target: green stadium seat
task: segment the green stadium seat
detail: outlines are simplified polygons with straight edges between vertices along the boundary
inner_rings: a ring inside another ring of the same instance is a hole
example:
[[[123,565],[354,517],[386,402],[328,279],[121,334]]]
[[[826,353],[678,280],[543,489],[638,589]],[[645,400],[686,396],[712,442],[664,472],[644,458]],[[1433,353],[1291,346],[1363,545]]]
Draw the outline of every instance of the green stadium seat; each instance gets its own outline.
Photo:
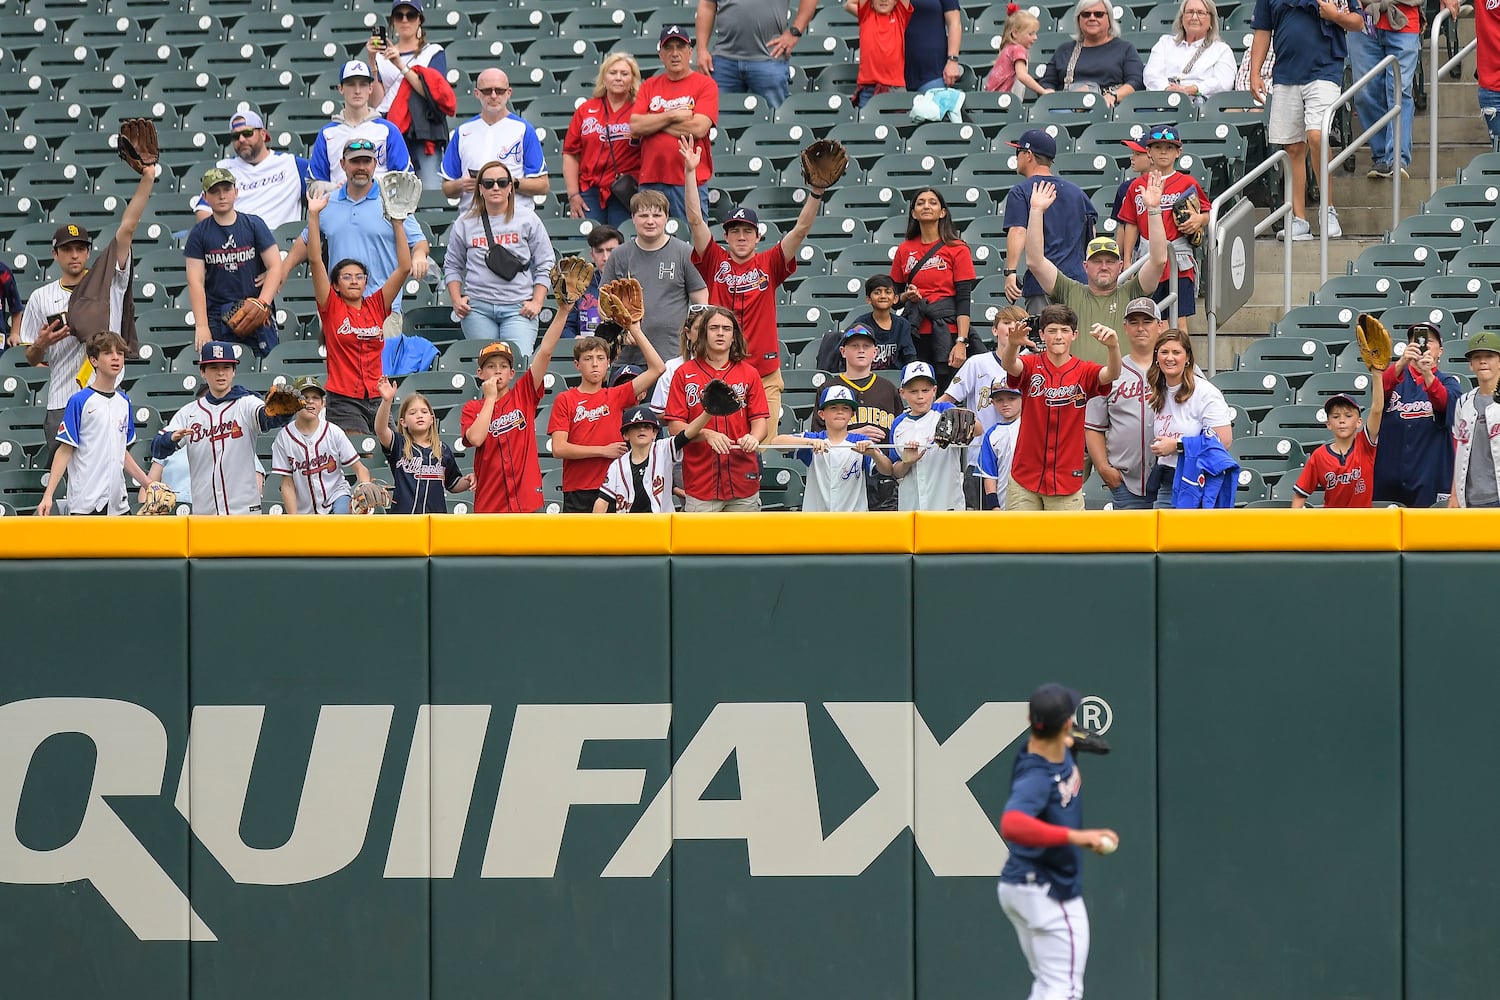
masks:
[[[995,214],[997,205],[986,190],[976,185],[950,184],[932,185],[946,202],[949,214],[957,227],[961,229],[974,219]]]
[[[221,78],[234,80],[237,88],[248,82],[251,75],[264,72],[269,66],[269,55],[258,45],[248,40],[235,42],[229,41],[208,43],[198,48],[188,59],[188,70],[195,73],[207,73]]]
[[[879,225],[897,213],[904,220],[906,214],[904,202],[898,190],[885,186],[853,186],[846,185],[837,188],[826,203],[824,211],[829,215],[849,217],[865,223]]]
[[[1459,274],[1426,279],[1412,291],[1410,305],[1446,308],[1459,323],[1464,323],[1477,309],[1497,304],[1495,290],[1489,283],[1488,276],[1476,276],[1472,274]]]
[[[785,185],[754,189],[739,200],[738,205],[754,209],[762,223],[774,225],[784,231],[793,227],[808,198],[807,192],[801,186],[791,187]]]
[[[1440,188],[1420,209],[1423,213],[1451,213],[1470,219],[1481,232],[1487,232],[1496,219],[1500,219],[1500,184],[1456,184]]]
[[[917,124],[911,120],[912,95],[900,91],[893,91],[872,96],[859,111],[859,122],[871,124],[885,124],[904,138],[915,131]]]
[[[1224,190],[1245,174],[1247,140],[1230,122],[1201,120],[1184,122],[1178,127],[1184,146],[1184,154],[1196,157],[1201,168],[1196,174],[1210,194]]]
[[[1332,371],[1333,359],[1325,344],[1311,339],[1296,340],[1284,337],[1266,337],[1253,342],[1238,357],[1236,370],[1263,371],[1281,374],[1295,389],[1315,373]]]
[[[446,347],[439,358],[438,371],[457,371],[471,374],[477,371],[477,360],[480,350],[490,342],[482,340],[458,340]]]
[[[843,144],[852,163],[857,163],[862,172],[889,153],[902,151],[903,146],[900,134],[889,125],[859,121],[841,124],[830,130],[826,137]],[[748,150],[746,155],[755,155],[754,150]]]
[[[223,23],[214,15],[202,14],[164,18],[152,24],[145,33],[145,42],[151,45],[168,44],[176,47],[189,57],[199,46],[224,40],[225,30]]]
[[[969,123],[931,122],[918,127],[908,139],[906,148],[908,152],[937,156],[955,170],[967,163],[984,159],[989,147],[988,137],[975,125]]]
[[[1420,243],[1432,247],[1446,260],[1452,258],[1462,247],[1476,245],[1481,242],[1481,234],[1471,218],[1449,212],[1430,212],[1423,214],[1409,215],[1402,219],[1396,228],[1388,233],[1387,240],[1393,243]]]
[[[1304,405],[1323,406],[1328,398],[1341,393],[1349,395],[1359,401],[1362,409],[1368,408],[1372,378],[1371,373],[1367,372],[1334,372],[1315,374],[1298,389],[1296,403]]]
[[[36,75],[53,86],[75,76],[97,73],[102,67],[102,57],[88,46],[55,44],[39,46],[28,53],[20,63],[20,72],[23,76]]]
[[[1273,336],[1296,339],[1314,339],[1330,347],[1335,352],[1354,339],[1354,327],[1359,311],[1343,305],[1295,306],[1282,319],[1272,324],[1271,332]]]
[[[200,382],[197,372],[163,372],[144,375],[134,381],[129,391],[132,404],[148,406],[164,414],[172,414],[194,399]]]
[[[39,202],[51,213],[66,199],[82,198],[88,187],[88,177],[81,168],[69,163],[55,163],[39,162],[10,181],[10,194],[17,196],[28,196]]]
[[[1060,154],[1053,163],[1052,173],[1071,181],[1090,195],[1099,190],[1106,190],[1112,198],[1123,176],[1119,166],[1114,158],[1102,152],[1093,153],[1073,152]]]
[[[1446,356],[1448,348],[1460,342],[1462,338],[1466,338],[1478,332],[1500,330],[1500,306],[1491,306],[1476,310],[1461,327],[1459,331],[1450,336],[1445,332],[1443,338]],[[1459,349],[1457,356],[1463,359],[1463,349]]]
[[[780,123],[800,125],[820,137],[828,135],[833,128],[858,120],[858,110],[847,95],[828,91],[814,93],[792,93],[779,108],[774,110],[774,120]]]
[[[413,393],[420,393],[428,399],[439,421],[451,410],[460,408],[465,402],[476,397],[479,392],[472,374],[456,371],[417,373],[399,378],[397,398],[393,406],[393,419],[402,401]],[[569,368],[573,367],[571,357],[564,359]]]
[[[452,317],[451,307],[447,305],[432,305],[413,308],[405,308],[402,313],[404,335],[426,338],[440,348],[462,338],[461,326]]]
[[[1404,344],[1407,330],[1412,324],[1421,322],[1430,323],[1437,326],[1441,337],[1445,343],[1459,336],[1462,326],[1448,309],[1431,305],[1410,305],[1388,309],[1381,316],[1382,323],[1387,327],[1394,341]],[[1365,370],[1361,364],[1360,370]]]
[[[1383,275],[1397,280],[1408,293],[1424,279],[1444,274],[1443,260],[1434,248],[1421,243],[1387,243],[1366,247],[1350,265],[1349,274]]]
[[[1218,373],[1211,381],[1222,392],[1227,402],[1243,408],[1254,421],[1259,422],[1269,411],[1277,406],[1288,405],[1295,401],[1295,394],[1284,376],[1275,372],[1243,369]]]
[[[832,273],[844,277],[858,277],[861,281],[878,274],[888,274],[897,244],[869,242],[863,245],[847,249],[830,262]]]
[[[752,190],[775,183],[776,173],[768,159],[754,154],[731,154],[715,155],[713,185],[737,200]]]
[[[1038,127],[1045,131],[1055,139],[1060,153],[1073,151],[1074,143],[1069,133],[1055,122],[1037,123],[1026,121],[1018,121],[1003,126],[996,134],[991,144],[991,153],[1004,158],[1012,167],[1017,150],[1009,144],[1018,141],[1023,133]]]
[[[816,408],[817,397],[832,376],[821,370],[795,369],[783,372],[784,388],[782,402],[783,406],[790,406],[799,420],[806,420]]]
[[[811,139],[811,134],[799,126],[767,122],[749,126],[739,134],[734,143],[735,151],[744,155],[759,155],[769,160],[778,172],[790,163],[799,159],[801,150]]]
[[[1237,438],[1232,442],[1231,452],[1242,469],[1252,469],[1261,475],[1264,481],[1273,486],[1283,477],[1289,475],[1294,479],[1305,463],[1306,455],[1301,444],[1294,438],[1262,435]]]
[[[1074,138],[1081,135],[1089,125],[1111,119],[1109,109],[1100,95],[1090,92],[1058,91],[1051,94],[1042,95],[1030,106],[1029,119],[1034,128],[1049,124],[1056,124]]]
[[[808,237],[808,242],[815,244],[829,257],[831,263],[846,252],[859,249],[869,244],[870,232],[860,220],[828,212],[816,218]]]
[[[133,47],[140,42],[142,35],[138,22],[132,17],[105,14],[90,14],[73,21],[65,30],[62,37],[63,44],[89,47],[101,56],[106,56],[117,49]]]
[[[821,68],[814,74],[808,74],[806,78],[807,90],[812,93],[835,94],[851,97],[856,92],[859,67],[857,62],[835,64]]]
[[[1311,295],[1311,305],[1342,305],[1358,311],[1377,313],[1388,307],[1406,304],[1406,296],[1398,282],[1390,278],[1374,275],[1344,275],[1328,279],[1320,289]]]
[[[1204,122],[1225,122],[1235,126],[1247,139],[1252,132],[1264,130],[1267,117],[1266,108],[1255,99],[1254,95],[1246,91],[1230,91],[1209,96],[1202,106],[1198,108],[1198,119]]]
[[[0,195],[0,230],[8,231],[22,225],[45,221],[47,214],[41,202],[27,195]]]
[[[801,510],[805,488],[804,467],[792,460],[763,458],[760,497],[762,511],[771,512]]]
[[[17,109],[30,104],[45,102],[52,98],[53,88],[51,81],[36,73],[9,72],[0,72],[0,106],[9,109]]]
[[[719,135],[731,143],[747,130],[757,125],[768,125],[774,121],[775,113],[771,106],[761,96],[751,93],[727,93],[721,95],[719,114],[716,124]],[[789,126],[781,126],[780,131],[786,134],[789,130]]]
[[[1458,252],[1448,264],[1448,276],[1474,276],[1483,279],[1493,288],[1500,284],[1500,255],[1496,254],[1494,248],[1487,246],[1464,248]]]
[[[1299,442],[1306,451],[1332,439],[1325,425],[1326,414],[1320,405],[1294,404],[1275,408],[1259,423],[1261,436],[1285,437]],[[1287,476],[1278,486],[1288,483],[1295,476]]]
[[[207,100],[217,100],[226,96],[223,82],[216,76],[207,72],[186,70],[161,74],[141,82],[141,96],[145,99],[164,103],[181,115],[200,102]]]
[[[31,462],[25,451],[17,442],[9,440],[0,440],[0,469],[11,470],[27,469],[31,467]]]
[[[29,514],[34,512],[40,501],[45,490],[45,471],[33,468],[0,468],[0,500],[16,514]]]
[[[1250,503],[1261,502],[1269,499],[1271,489],[1259,471],[1254,469],[1241,467],[1237,474],[1237,486],[1234,504],[1237,507],[1247,507]]]
[[[558,24],[555,34],[560,38],[577,38],[586,40],[598,47],[608,46],[622,37],[636,34],[637,25],[634,18],[627,12],[615,6],[605,7],[581,6],[577,3],[571,3],[567,13]]]
[[[353,40],[361,44],[370,38],[374,28],[383,21],[383,17],[372,10],[332,10],[314,19],[309,17],[306,37],[313,41],[332,41],[339,44],[346,44]],[[336,80],[337,67],[330,67],[331,77]]]
[[[1500,152],[1492,151],[1476,155],[1465,167],[1460,168],[1457,174],[1457,183],[1462,184],[1482,184],[1489,185],[1500,183]]]
[[[949,184],[951,179],[949,168],[940,157],[929,153],[912,152],[888,154],[872,166],[867,173],[865,183],[870,186],[883,186],[892,188],[899,192],[903,200],[910,198],[918,189]],[[799,169],[794,164],[790,169]]]
[[[299,38],[287,42],[269,54],[268,63],[270,69],[277,72],[290,72],[299,83],[286,95],[289,99],[309,96],[311,86],[320,81],[331,83],[332,79],[330,67],[337,65],[351,49],[335,41],[310,41]],[[278,124],[273,118],[271,124],[273,128]],[[453,46],[444,46],[449,52]]]
[[[1021,102],[1008,93],[996,93],[970,90],[966,92],[963,113],[965,122],[978,127],[987,137],[992,138],[1003,126],[1024,120]]]

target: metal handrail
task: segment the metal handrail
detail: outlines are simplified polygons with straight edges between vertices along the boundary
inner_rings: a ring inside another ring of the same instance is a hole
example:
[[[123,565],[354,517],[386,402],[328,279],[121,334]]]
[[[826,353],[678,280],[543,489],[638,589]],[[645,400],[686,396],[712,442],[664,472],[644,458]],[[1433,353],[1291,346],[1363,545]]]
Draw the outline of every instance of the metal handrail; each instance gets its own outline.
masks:
[[[1438,164],[1438,151],[1439,147],[1438,126],[1439,119],[1438,86],[1442,76],[1452,69],[1460,65],[1465,57],[1476,50],[1477,38],[1471,41],[1446,62],[1439,65],[1439,41],[1443,24],[1451,16],[1448,8],[1442,8],[1433,20],[1430,47],[1429,99],[1430,143],[1430,195],[1435,195],[1439,189]],[[1463,5],[1460,9],[1460,16],[1466,12],[1472,14],[1473,6]]]
[[[1178,299],[1179,276],[1175,253],[1168,240],[1168,257],[1166,277],[1168,281],[1169,292],[1157,305],[1167,308],[1170,327],[1177,327],[1179,318]],[[1137,254],[1132,263],[1123,269],[1117,282],[1117,287],[1135,276],[1143,267],[1149,258],[1148,254]],[[1147,296],[1152,296],[1155,289],[1142,289]]]
[[[1283,286],[1283,311],[1290,311],[1292,302],[1292,242],[1290,228],[1292,202],[1291,159],[1284,149],[1278,149],[1214,199],[1210,209],[1207,230],[1207,260],[1218,261],[1218,222],[1221,213],[1232,200],[1262,175],[1280,165],[1283,170],[1283,204],[1269,212],[1255,227],[1256,238],[1271,229],[1277,221],[1286,217],[1284,247]],[[1220,269],[1216,268],[1207,289],[1208,335],[1208,377],[1218,374],[1216,348]]]
[[[1401,73],[1396,56],[1388,55],[1352,84],[1325,111],[1322,122],[1323,140],[1320,144],[1321,177],[1319,199],[1320,284],[1328,279],[1328,237],[1326,226],[1332,170],[1354,156],[1374,133],[1390,122],[1392,129],[1393,149],[1397,151],[1397,169],[1392,171],[1392,229],[1399,227],[1401,204],[1401,172],[1399,168],[1399,152],[1402,147],[1401,119],[1403,106]],[[1351,104],[1358,92],[1378,80],[1383,88],[1387,68],[1394,74],[1394,93],[1397,98],[1386,112],[1372,123],[1368,123],[1365,131],[1350,141],[1339,155],[1330,160],[1328,139],[1334,116],[1340,107]]]

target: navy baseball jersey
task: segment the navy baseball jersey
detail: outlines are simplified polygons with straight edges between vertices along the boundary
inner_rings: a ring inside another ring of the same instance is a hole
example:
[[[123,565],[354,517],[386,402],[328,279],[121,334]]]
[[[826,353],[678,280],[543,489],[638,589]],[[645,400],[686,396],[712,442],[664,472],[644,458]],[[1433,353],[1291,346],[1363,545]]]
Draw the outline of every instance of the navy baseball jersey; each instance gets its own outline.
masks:
[[[1374,474],[1375,497],[1397,499],[1397,491],[1411,495],[1419,506],[1431,506],[1439,493],[1448,493],[1453,477],[1453,450],[1450,438],[1454,411],[1462,389],[1454,375],[1436,372],[1434,390],[1430,392],[1422,386],[1409,366],[1392,385],[1387,382],[1387,403],[1379,434]]]
[[[1081,793],[1081,775],[1075,764],[1071,751],[1067,751],[1062,762],[1054,764],[1042,756],[1022,750],[1018,753],[1013,769],[1010,797],[1002,812],[1018,811],[1047,823],[1079,830],[1082,822]],[[1081,848],[1070,844],[1052,847],[1031,847],[1010,843],[1010,853],[1000,876],[1001,883],[1024,884],[1047,884],[1050,898],[1065,901],[1081,895]]]

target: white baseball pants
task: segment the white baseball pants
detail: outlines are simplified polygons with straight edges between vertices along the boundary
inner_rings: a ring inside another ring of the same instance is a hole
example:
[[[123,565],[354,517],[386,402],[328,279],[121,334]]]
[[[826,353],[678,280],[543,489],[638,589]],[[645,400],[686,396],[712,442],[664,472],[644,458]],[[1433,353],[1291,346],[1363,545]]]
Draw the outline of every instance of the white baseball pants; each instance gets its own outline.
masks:
[[[1089,921],[1082,896],[1061,903],[1047,895],[1047,886],[1000,883],[997,891],[1001,908],[1015,927],[1021,948],[1033,978],[1033,984],[1026,1000],[1080,1000],[1083,996],[1083,981],[1090,940]]]

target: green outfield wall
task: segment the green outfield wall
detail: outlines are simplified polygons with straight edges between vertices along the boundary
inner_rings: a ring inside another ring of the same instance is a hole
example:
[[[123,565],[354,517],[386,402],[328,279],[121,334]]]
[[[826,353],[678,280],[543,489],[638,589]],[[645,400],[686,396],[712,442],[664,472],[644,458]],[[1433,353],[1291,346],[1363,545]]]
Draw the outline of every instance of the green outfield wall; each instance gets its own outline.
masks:
[[[1085,863],[1093,937],[1087,995],[1106,1000],[1388,1000],[1492,996],[1500,971],[1493,900],[1500,878],[1476,842],[1496,815],[1484,708],[1500,700],[1489,600],[1500,574],[1500,554],[1429,551],[1179,552],[858,552],[775,554],[46,559],[0,561],[8,627],[0,680],[0,961],[7,997],[130,1000],[358,998],[791,1000],[1024,997],[1029,980],[994,890],[1004,851],[995,829],[1031,688],[1061,678],[1086,694],[1079,722],[1106,733],[1116,752],[1084,763],[1086,821],[1120,831],[1120,851]]]

